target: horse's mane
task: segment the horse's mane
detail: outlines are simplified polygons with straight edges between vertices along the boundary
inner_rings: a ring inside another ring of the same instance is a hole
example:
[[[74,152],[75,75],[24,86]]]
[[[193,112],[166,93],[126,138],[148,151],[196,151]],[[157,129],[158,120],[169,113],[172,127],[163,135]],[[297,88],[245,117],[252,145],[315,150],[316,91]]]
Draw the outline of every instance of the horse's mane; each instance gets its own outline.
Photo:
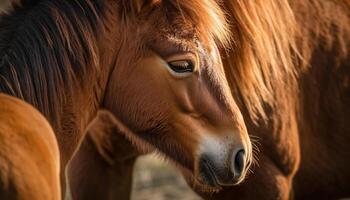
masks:
[[[0,91],[21,98],[37,107],[47,118],[61,120],[57,118],[62,111],[62,105],[68,103],[68,97],[73,94],[72,85],[83,84],[78,82],[76,77],[85,75],[87,70],[96,70],[99,60],[97,50],[97,33],[103,31],[101,15],[104,6],[100,0],[90,1],[81,0],[69,1],[54,0],[47,1],[22,0],[18,4],[14,4],[12,10],[7,13],[1,15],[0,22]],[[96,66],[89,69],[85,66]]]
[[[234,44],[231,50],[226,53],[224,60],[227,74],[231,87],[235,89],[240,95],[244,105],[253,119],[259,117],[266,118],[265,110],[267,105],[273,107],[275,103],[275,91],[281,89],[288,90],[293,88],[295,84],[295,77],[297,70],[294,66],[294,59],[298,54],[296,46],[295,35],[297,25],[292,11],[287,0],[260,0],[254,1],[233,0],[225,2],[225,8],[229,15],[231,23],[231,27]],[[280,95],[278,98],[287,98]]]
[[[337,56],[341,58],[347,55],[349,46],[342,40],[349,31],[350,1],[346,0],[312,0],[308,1],[298,0],[258,0],[254,1],[236,0],[225,1],[223,8],[228,13],[234,45],[230,51],[226,51],[224,59],[227,76],[229,80],[231,88],[240,94],[241,99],[253,121],[260,117],[266,119],[267,108],[274,108],[275,115],[283,115],[286,109],[293,109],[294,101],[298,98],[290,95],[297,95],[298,86],[297,81],[298,74],[308,68],[311,56],[316,48],[330,49],[335,47],[339,48]],[[283,107],[280,102],[290,102]]]

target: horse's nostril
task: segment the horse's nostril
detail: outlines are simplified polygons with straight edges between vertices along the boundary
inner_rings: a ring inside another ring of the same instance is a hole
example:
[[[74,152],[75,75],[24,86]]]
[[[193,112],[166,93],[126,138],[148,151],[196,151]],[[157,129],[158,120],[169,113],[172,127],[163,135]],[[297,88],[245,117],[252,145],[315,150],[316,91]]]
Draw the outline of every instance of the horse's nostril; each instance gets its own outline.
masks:
[[[240,150],[236,153],[236,154],[234,158],[233,168],[232,170],[234,174],[235,179],[237,179],[241,176],[243,171],[244,171],[245,165],[245,151],[246,150],[242,149]]]
[[[213,187],[221,185],[222,186],[228,186],[237,184],[243,180],[247,166],[246,156],[247,156],[245,149],[241,148],[237,148],[236,150],[232,151],[227,151],[223,154],[218,154],[219,151],[216,152],[204,153],[201,154],[198,161],[199,161],[197,171],[201,182]]]

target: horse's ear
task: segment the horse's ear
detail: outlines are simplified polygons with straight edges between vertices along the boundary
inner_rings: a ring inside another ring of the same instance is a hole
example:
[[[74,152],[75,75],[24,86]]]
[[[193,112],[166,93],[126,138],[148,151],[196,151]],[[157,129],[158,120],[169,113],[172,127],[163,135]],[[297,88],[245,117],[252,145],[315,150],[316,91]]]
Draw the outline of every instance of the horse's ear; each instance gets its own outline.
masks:
[[[135,12],[138,13],[142,12],[145,9],[150,8],[160,3],[161,0],[131,0],[132,6]]]

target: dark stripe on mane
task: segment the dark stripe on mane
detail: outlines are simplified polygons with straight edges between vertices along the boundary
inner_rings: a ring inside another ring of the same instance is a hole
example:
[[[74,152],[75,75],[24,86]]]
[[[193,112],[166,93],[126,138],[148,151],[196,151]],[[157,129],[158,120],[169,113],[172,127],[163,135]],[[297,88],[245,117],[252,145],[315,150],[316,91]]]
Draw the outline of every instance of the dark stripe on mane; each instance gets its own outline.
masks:
[[[82,77],[86,74],[88,70],[96,70],[99,60],[97,50],[97,36],[99,31],[103,31],[103,26],[101,18],[105,8],[102,0],[93,0],[89,1],[85,0],[54,0],[46,1],[22,0],[22,2],[13,6],[13,11],[2,15],[0,21],[0,91],[20,98],[32,104],[51,119],[57,118],[62,111],[63,106],[68,98],[74,92],[71,88],[72,85],[81,84],[77,82],[77,77]]]

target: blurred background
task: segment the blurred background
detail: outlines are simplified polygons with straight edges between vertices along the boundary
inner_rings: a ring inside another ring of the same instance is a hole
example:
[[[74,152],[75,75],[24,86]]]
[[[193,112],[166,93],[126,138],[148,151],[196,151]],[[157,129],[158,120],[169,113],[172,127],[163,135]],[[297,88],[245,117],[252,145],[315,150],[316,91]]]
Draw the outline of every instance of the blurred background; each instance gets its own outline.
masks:
[[[7,8],[8,5],[10,0],[0,0],[0,11],[5,10],[3,9]]]
[[[197,200],[201,200],[187,185],[181,174],[173,167],[157,158],[153,155],[146,155],[139,158],[136,164],[134,171],[134,178],[132,196],[132,200]],[[6,10],[12,0],[0,0],[0,12]]]
[[[201,200],[187,185],[181,174],[172,166],[163,162],[153,155],[147,155],[139,158],[136,164],[134,171],[134,179],[132,196],[131,200],[150,200],[148,199],[157,200]]]

